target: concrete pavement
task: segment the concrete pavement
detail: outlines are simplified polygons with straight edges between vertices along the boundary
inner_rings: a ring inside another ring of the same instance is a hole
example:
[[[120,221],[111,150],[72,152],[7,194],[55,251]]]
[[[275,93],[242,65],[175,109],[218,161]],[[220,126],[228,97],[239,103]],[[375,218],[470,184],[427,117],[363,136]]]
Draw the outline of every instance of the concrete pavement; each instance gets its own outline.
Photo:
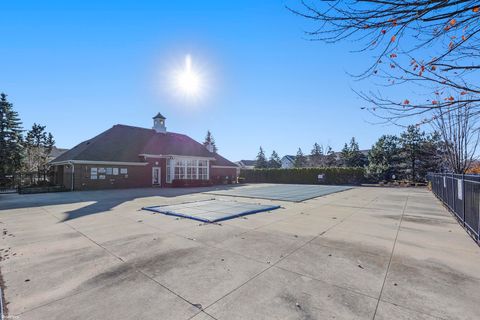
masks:
[[[243,198],[243,202],[283,205],[282,209],[226,221],[216,226],[139,210],[146,206],[210,199],[212,195],[202,193],[203,189],[145,189],[34,195],[0,195],[0,227],[3,233],[0,243],[0,269],[6,286],[5,294],[9,315],[25,319],[333,319],[478,319],[480,314],[480,249],[432,194],[425,189],[361,187],[299,203]],[[228,196],[214,196],[219,199],[236,199]]]

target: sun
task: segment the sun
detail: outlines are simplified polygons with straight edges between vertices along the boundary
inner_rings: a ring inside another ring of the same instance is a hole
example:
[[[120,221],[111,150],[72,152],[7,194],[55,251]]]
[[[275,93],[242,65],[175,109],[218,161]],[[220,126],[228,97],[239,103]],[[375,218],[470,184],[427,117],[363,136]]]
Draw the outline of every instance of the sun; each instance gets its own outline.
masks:
[[[201,96],[204,92],[204,85],[203,80],[201,75],[198,71],[193,68],[192,63],[192,59],[190,55],[186,55],[185,60],[185,64],[183,69],[176,71],[174,75],[174,86],[177,92],[185,97],[190,98],[197,98]]]

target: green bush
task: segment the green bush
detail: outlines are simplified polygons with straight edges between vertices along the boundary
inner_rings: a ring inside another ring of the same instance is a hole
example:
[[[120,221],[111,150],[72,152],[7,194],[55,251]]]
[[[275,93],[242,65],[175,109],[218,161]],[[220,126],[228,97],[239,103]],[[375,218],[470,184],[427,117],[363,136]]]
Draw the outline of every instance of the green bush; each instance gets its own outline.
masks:
[[[71,191],[62,186],[29,186],[27,187],[22,187],[18,188],[18,193],[21,194],[30,194],[43,193],[58,192],[62,192]]]
[[[241,170],[240,177],[244,179],[246,183],[275,183],[298,184],[329,184],[334,185],[355,184],[359,184],[365,181],[365,168],[328,167],[323,168],[302,168],[280,169],[263,169]],[[324,179],[320,182],[317,175],[324,174]]]

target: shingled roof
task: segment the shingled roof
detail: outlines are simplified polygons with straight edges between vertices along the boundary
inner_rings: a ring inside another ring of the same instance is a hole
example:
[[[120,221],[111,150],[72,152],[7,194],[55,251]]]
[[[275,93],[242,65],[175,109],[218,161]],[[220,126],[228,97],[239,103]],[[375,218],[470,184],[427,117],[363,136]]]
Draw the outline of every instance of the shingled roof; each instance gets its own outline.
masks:
[[[210,152],[201,144],[189,137],[183,134],[169,132],[165,133],[158,133],[153,129],[149,129],[124,125],[116,125],[109,129],[89,140],[83,142],[51,161],[52,164],[65,161],[73,160],[96,161],[129,162],[143,162],[140,155],[144,154],[153,155],[172,155],[215,158],[214,165],[231,166],[236,166],[235,164],[216,154]]]
[[[238,167],[238,165],[228,160],[220,155],[216,153],[215,152],[214,156],[216,160],[215,159],[214,165],[217,166],[227,166],[232,167],[230,166]]]

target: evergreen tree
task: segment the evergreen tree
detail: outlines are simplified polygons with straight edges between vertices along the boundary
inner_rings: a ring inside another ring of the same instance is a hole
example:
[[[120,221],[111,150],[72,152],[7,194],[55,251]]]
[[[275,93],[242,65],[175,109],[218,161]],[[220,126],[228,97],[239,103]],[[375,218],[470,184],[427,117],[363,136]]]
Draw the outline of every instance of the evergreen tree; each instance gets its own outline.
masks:
[[[408,177],[412,181],[416,181],[420,178],[417,171],[420,162],[424,155],[424,153],[422,149],[426,142],[426,137],[425,133],[420,131],[418,127],[412,125],[407,127],[407,130],[400,135],[401,153],[402,160],[401,169],[405,177]]]
[[[360,152],[358,144],[353,136],[349,144],[345,143],[344,148],[342,149],[340,158],[343,166],[348,167],[363,167],[369,162],[364,154]]]
[[[306,166],[307,164],[307,160],[300,147],[297,152],[297,154],[295,158],[294,167],[301,168]]]
[[[268,168],[268,162],[266,158],[265,153],[262,147],[261,146],[258,155],[257,153],[255,168],[261,169],[266,168]]]
[[[216,153],[218,152],[218,149],[215,143],[215,140],[213,136],[209,130],[208,130],[203,144],[206,148],[210,143],[213,147],[213,152]]]
[[[268,167],[271,168],[281,168],[282,163],[280,158],[276,151],[273,151],[268,162]]]
[[[439,133],[438,132],[434,132],[428,135],[427,135],[421,149],[422,151],[421,157],[417,169],[418,174],[423,180],[427,176],[428,172],[439,172],[447,170],[448,164],[444,161],[446,152],[444,146],[444,144]]]
[[[383,135],[372,147],[368,154],[369,165],[367,169],[368,174],[378,180],[390,180],[394,174],[398,177],[399,147],[399,139],[393,135]]]
[[[337,160],[336,156],[331,147],[332,146],[327,146],[327,150],[325,154],[324,161],[324,165],[328,167],[332,167],[337,165]]]
[[[25,153],[26,157],[25,166],[27,171],[39,171],[45,169],[48,164],[48,157],[50,154],[55,143],[52,134],[45,131],[46,126],[42,126],[38,124],[34,123],[31,129],[27,133],[25,141]]]
[[[339,164],[342,166],[344,166],[348,167],[348,163],[350,158],[350,151],[349,147],[347,143],[345,143],[344,146],[341,151],[340,154]]]
[[[1,92],[0,97],[0,176],[13,173],[21,168],[22,160],[22,128],[20,119],[17,112],[13,110],[13,105],[7,101],[7,95]]]
[[[310,156],[310,164],[312,167],[316,167],[324,165],[323,164],[324,156],[323,151],[323,147],[321,146],[317,143],[316,142],[313,146]]]

